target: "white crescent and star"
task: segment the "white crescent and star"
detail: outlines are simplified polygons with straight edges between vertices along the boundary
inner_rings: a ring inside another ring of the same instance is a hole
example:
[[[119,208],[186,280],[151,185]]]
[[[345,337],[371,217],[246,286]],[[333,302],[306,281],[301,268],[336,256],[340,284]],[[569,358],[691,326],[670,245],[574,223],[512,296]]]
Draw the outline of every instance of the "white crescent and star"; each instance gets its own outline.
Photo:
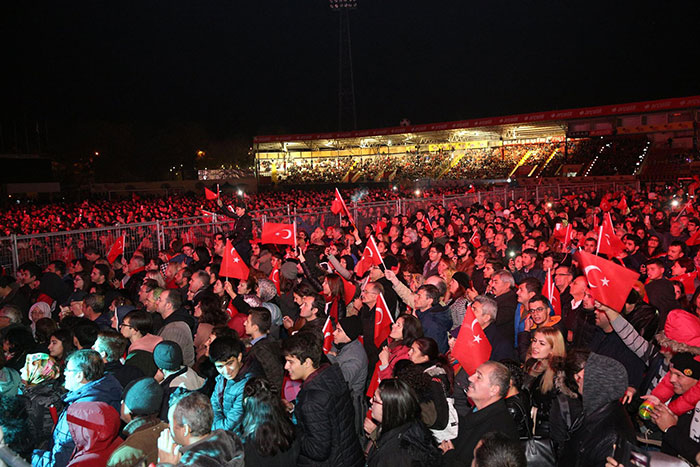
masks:
[[[595,270],[599,271],[602,275],[602,270],[597,266],[593,265],[589,265],[584,268],[584,272],[586,276],[586,278],[591,288],[596,288],[599,286],[593,284],[588,277],[590,271]],[[603,276],[600,282],[602,286],[609,286],[609,284],[610,280]]]
[[[291,230],[287,229],[283,229],[275,234],[277,235],[275,236],[280,236],[280,233],[285,232],[286,232],[286,236],[284,236],[280,237],[284,240],[289,239],[292,237],[292,233]]]
[[[382,323],[383,322],[383,318],[384,312],[382,308],[381,307],[377,307],[377,309],[379,312],[380,319],[379,320],[376,324],[378,325]]]
[[[482,338],[474,332],[474,325],[478,323],[478,320],[475,318],[471,324],[471,330],[474,337],[474,342],[479,343],[481,342]]]

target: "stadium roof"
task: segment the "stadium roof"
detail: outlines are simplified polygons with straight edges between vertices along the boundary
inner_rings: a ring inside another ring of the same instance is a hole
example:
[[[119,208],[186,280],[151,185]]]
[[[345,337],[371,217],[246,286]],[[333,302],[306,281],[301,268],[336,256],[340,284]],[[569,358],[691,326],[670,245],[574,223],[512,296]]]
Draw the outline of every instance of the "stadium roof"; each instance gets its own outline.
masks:
[[[673,98],[642,102],[550,111],[429,124],[390,127],[386,128],[341,132],[258,136],[253,139],[257,151],[279,150],[283,144],[288,148],[326,148],[404,144],[424,144],[432,142],[453,142],[490,139],[523,139],[565,136],[570,122],[635,114],[642,114],[700,107],[700,95],[691,97]]]

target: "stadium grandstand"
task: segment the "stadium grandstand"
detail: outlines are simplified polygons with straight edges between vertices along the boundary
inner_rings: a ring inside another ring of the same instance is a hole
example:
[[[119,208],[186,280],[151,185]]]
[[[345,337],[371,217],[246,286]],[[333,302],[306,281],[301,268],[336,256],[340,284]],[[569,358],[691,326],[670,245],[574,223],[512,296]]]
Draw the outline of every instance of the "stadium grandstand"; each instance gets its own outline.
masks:
[[[335,133],[257,136],[254,140],[256,171],[260,184],[283,182],[288,184],[315,183],[396,182],[423,179],[505,180],[509,178],[568,177],[611,175],[633,175],[645,180],[673,179],[700,171],[698,151],[699,96],[543,112],[420,125],[403,124],[398,127]]]

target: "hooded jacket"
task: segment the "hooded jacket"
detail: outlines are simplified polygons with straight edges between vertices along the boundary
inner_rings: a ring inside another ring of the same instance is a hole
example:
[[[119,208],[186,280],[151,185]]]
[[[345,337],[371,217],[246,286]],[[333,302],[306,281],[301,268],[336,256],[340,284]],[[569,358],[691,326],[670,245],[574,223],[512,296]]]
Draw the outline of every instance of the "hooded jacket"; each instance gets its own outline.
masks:
[[[613,452],[613,446],[619,436],[636,445],[635,431],[629,417],[619,401],[624,394],[627,387],[627,375],[624,366],[614,359],[593,353],[591,353],[586,362],[583,379],[583,417],[574,422],[571,437],[566,443],[565,451],[576,455],[563,457],[560,465],[587,466],[604,465],[607,457]]]
[[[50,411],[50,406],[53,405],[59,414],[63,408],[63,395],[65,391],[59,380],[48,380],[32,386],[27,386],[22,389],[22,396],[27,402],[27,408],[34,438],[34,445],[39,447],[51,439],[54,424]]]
[[[168,424],[153,416],[148,417],[139,417],[135,418],[124,427],[123,435],[127,437],[123,443],[112,453],[107,463],[107,467],[131,467],[144,458],[147,464],[153,463],[157,463],[158,453],[157,442],[161,432],[168,428]]]
[[[683,310],[677,309],[669,312],[663,331],[655,337],[661,346],[669,349],[675,353],[688,352],[696,356],[700,355],[700,318]],[[700,400],[700,383],[696,383],[693,387],[668,404],[669,409],[676,415],[681,415],[693,409]],[[670,379],[670,373],[666,373],[657,386],[652,390],[651,394],[658,397],[660,401],[665,403],[675,394]]]
[[[70,433],[75,443],[75,450],[68,467],[89,467],[106,464],[113,451],[121,444],[122,440],[118,435],[120,424],[119,414],[113,407],[103,402],[78,402],[70,406],[67,411],[67,421]]]
[[[354,412],[349,390],[338,365],[323,365],[304,381],[297,397],[295,413],[299,428],[300,454],[296,465],[305,465],[343,467],[348,466],[358,467],[364,465],[364,457],[355,431]]]
[[[63,400],[66,406],[76,403],[88,401],[97,402],[105,402],[116,410],[120,409],[121,401],[122,387],[113,375],[107,375],[102,378],[88,383],[76,390],[68,392]],[[67,465],[75,446],[66,418],[68,410],[64,410],[60,415],[53,433],[53,445],[49,451],[34,450],[32,466],[51,466],[62,467]]]

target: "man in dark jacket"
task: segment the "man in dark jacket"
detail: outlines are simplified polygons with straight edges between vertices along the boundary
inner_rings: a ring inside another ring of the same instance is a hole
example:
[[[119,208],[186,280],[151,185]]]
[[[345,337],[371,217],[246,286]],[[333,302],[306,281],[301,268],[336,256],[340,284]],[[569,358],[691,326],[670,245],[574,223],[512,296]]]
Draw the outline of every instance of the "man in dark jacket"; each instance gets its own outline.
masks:
[[[504,398],[508,391],[510,383],[510,373],[507,367],[497,362],[487,361],[478,367],[473,375],[469,379],[470,383],[467,395],[475,404],[475,411],[459,419],[459,433],[456,439],[446,442],[448,450],[444,457],[446,465],[451,466],[471,465],[474,449],[481,438],[487,433],[493,431],[502,432],[514,440],[518,440],[518,429],[507,408]]]
[[[252,307],[244,323],[244,327],[247,335],[251,336],[250,346],[246,357],[245,366],[251,366],[253,359],[258,363],[264,374],[264,376],[270,384],[273,392],[277,392],[281,391],[284,375],[284,360],[282,356],[280,341],[269,335],[271,324],[271,315],[269,309],[262,307]]]
[[[491,279],[488,289],[494,296],[498,306],[498,311],[494,325],[498,328],[504,336],[513,342],[515,341],[515,331],[514,327],[515,315],[515,311],[518,304],[518,299],[515,287],[515,282],[511,273],[505,270],[502,270],[495,273]]]
[[[64,372],[65,376],[65,386],[68,391],[64,399],[66,407],[76,402],[89,401],[95,401],[104,402],[119,410],[122,390],[121,386],[113,375],[104,375],[104,364],[99,354],[93,350],[86,349],[76,351],[69,355]],[[33,454],[32,465],[37,466],[63,466],[67,465],[75,448],[75,444],[69,430],[66,414],[66,409],[60,415],[53,433],[53,446],[47,451],[35,450]]]
[[[338,365],[320,364],[323,353],[320,344],[314,336],[301,332],[292,336],[284,342],[283,347],[286,362],[285,368],[289,373],[291,379],[303,381],[297,397],[294,411],[299,435],[300,451],[297,465],[331,466],[338,467],[363,466],[365,461],[355,430],[354,411],[349,390]]]
[[[157,302],[157,310],[163,319],[163,325],[157,334],[165,340],[175,341],[180,347],[182,351],[184,360],[184,364],[191,367],[194,363],[195,358],[193,338],[194,319],[182,307],[182,299],[179,293],[173,290],[165,290],[161,294]]]
[[[122,335],[114,330],[100,332],[92,348],[99,353],[103,360],[105,367],[105,373],[114,375],[124,389],[133,381],[139,379],[145,376],[141,369],[132,365],[125,365],[121,363],[120,358],[125,354],[128,342]]]
[[[583,419],[573,422],[574,429],[565,445],[564,452],[568,454],[561,461],[566,461],[565,465],[585,466],[604,465],[607,457],[613,452],[613,446],[619,437],[636,444],[635,432],[632,424],[620,401],[627,388],[627,375],[624,366],[614,359],[593,353],[582,351],[576,351],[568,357],[567,370],[567,377],[575,380],[578,386],[578,393],[582,396],[583,406]]]
[[[485,295],[479,295],[474,300],[472,307],[475,317],[481,326],[491,346],[492,350],[489,359],[494,361],[498,361],[515,358],[515,353],[511,341],[504,337],[494,323],[497,313],[497,304],[495,300]]]
[[[653,306],[659,311],[659,322],[658,326],[661,330],[665,323],[666,317],[671,310],[681,308],[679,303],[675,297],[675,291],[672,283],[664,277],[665,268],[663,262],[657,258],[647,262],[647,274],[649,281],[645,287],[649,302]]]
[[[435,340],[438,345],[439,352],[444,355],[449,350],[447,340],[447,334],[452,327],[452,320],[449,308],[439,304],[440,293],[437,287],[429,284],[420,287],[414,295],[414,306],[416,314],[422,324],[425,337],[429,337]]]
[[[252,230],[253,226],[251,217],[247,212],[247,208],[244,202],[238,202],[234,209],[229,206],[221,212],[224,215],[236,219],[235,225],[229,236],[232,245],[245,263],[249,265],[252,248],[249,241],[253,239],[253,234]],[[224,207],[222,202],[219,198],[218,203],[220,207]]]

